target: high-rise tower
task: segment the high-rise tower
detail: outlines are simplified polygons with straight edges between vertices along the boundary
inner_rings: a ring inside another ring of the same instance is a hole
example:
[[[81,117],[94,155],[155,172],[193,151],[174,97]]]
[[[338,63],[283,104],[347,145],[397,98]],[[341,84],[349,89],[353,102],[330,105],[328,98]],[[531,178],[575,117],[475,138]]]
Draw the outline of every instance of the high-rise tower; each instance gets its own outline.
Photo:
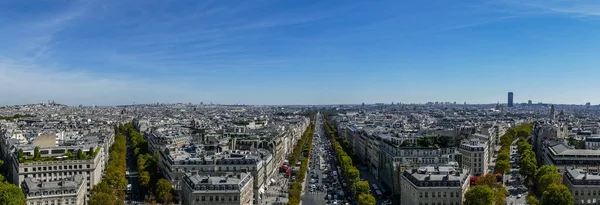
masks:
[[[508,92],[508,101],[507,106],[509,107],[513,107],[513,92]]]

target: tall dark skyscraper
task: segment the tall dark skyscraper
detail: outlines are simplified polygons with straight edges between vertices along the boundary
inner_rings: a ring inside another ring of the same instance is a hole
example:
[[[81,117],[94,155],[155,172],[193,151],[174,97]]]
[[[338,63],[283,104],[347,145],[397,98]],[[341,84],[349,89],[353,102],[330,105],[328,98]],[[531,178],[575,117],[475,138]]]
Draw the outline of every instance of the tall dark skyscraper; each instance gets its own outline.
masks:
[[[508,104],[507,106],[509,107],[513,107],[513,92],[508,92],[508,101],[507,105]]]

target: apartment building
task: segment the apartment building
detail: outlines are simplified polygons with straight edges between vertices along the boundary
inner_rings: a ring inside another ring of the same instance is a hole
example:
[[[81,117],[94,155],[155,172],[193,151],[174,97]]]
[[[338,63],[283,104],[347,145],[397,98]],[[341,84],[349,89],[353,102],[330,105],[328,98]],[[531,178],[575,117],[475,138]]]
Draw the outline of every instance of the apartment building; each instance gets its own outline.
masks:
[[[575,204],[596,204],[600,203],[600,177],[597,172],[595,173],[591,173],[582,169],[571,168],[564,171],[563,183],[569,190],[573,196]]]
[[[59,205],[63,204],[68,205],[84,205],[86,201],[86,185],[87,181],[83,175],[78,174],[71,177],[60,180],[47,182],[34,178],[26,178],[21,185],[23,191],[26,197],[28,205],[45,205],[52,204]]]
[[[149,152],[153,154],[158,153],[158,151],[168,145],[181,145],[189,143],[192,139],[191,134],[184,133],[180,130],[175,129],[175,130],[166,129],[164,128],[160,128],[146,134],[148,141],[148,148]]]
[[[489,142],[477,137],[474,137],[469,139],[463,140],[459,146],[458,149],[462,156],[462,167],[468,169],[470,173],[476,176],[481,175],[488,172],[490,154]]]
[[[426,166],[435,166],[442,165],[458,167],[454,159],[455,157],[454,148],[421,147],[404,147],[400,146],[399,141],[393,138],[387,139],[384,138],[380,143],[379,174],[379,179],[382,180],[385,185],[392,188],[392,193],[397,194],[401,194],[401,184],[400,179],[405,170]]]
[[[465,194],[469,188],[469,178],[470,174],[467,170],[459,171],[451,167],[440,166],[440,167],[427,166],[416,169],[408,170],[403,172],[400,183],[402,187],[401,198],[401,204],[426,205],[446,204],[449,205],[458,205],[462,204]]]
[[[253,178],[253,187],[255,200],[259,201],[266,188],[268,187],[278,167],[275,163],[274,157],[267,151],[263,149],[259,149],[254,151],[244,151],[208,152],[200,147],[194,146],[189,146],[182,148],[166,149],[160,152],[159,157],[159,170],[167,180],[171,180],[174,186],[175,190],[181,191],[183,187],[182,180],[187,173],[202,175],[208,175],[223,174],[232,172],[236,173],[241,172],[249,172]]]
[[[585,139],[585,144],[587,149],[592,149],[596,150],[600,149],[600,135],[595,134],[595,135],[586,136]]]
[[[246,205],[253,204],[254,195],[253,188],[253,178],[251,174],[247,173],[230,173],[222,175],[201,175],[187,173],[182,180],[182,201],[183,205],[211,205],[215,204],[220,205]]]
[[[89,196],[91,188],[102,180],[102,176],[105,165],[104,152],[104,148],[91,144],[91,148],[96,152],[85,159],[69,158],[64,155],[68,152],[77,155],[80,150],[87,153],[90,147],[78,146],[71,146],[49,147],[39,148],[42,160],[37,160],[30,157],[34,155],[35,148],[30,146],[18,148],[23,151],[24,157],[20,160],[17,153],[11,154],[6,164],[11,177],[7,177],[8,180],[17,185],[23,185],[23,182],[28,179],[34,179],[42,183],[50,183],[71,178],[76,175],[80,175],[85,178],[84,189],[85,195]]]
[[[579,168],[589,172],[600,172],[600,150],[579,149],[575,149],[566,145],[561,141],[545,141],[542,148],[541,159],[543,160],[543,164],[551,165],[557,167],[560,173],[564,173],[566,169],[575,168]]]
[[[495,146],[499,146],[500,144],[499,136],[496,134],[499,134],[496,129],[498,129],[498,126],[493,123],[484,123],[480,128],[480,132],[482,135],[489,136],[489,140],[492,145]]]

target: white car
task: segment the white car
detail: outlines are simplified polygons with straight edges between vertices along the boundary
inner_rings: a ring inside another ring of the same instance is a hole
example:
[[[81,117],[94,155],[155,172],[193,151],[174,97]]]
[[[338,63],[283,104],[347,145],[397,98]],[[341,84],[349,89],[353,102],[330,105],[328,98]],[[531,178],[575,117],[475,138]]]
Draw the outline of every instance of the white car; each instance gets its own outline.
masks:
[[[517,198],[521,198],[522,196],[523,195],[519,194],[518,193]]]

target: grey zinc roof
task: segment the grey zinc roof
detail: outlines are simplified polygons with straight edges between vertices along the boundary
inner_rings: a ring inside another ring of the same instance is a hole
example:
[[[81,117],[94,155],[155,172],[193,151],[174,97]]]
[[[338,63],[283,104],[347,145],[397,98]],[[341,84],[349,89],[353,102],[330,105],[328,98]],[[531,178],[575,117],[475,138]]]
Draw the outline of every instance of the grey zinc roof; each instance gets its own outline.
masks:
[[[589,155],[595,155],[600,156],[600,150],[577,149],[573,149],[568,147],[561,143],[551,147],[550,148],[554,153],[556,155],[570,155],[574,156]]]
[[[457,177],[456,173],[457,173],[455,169],[451,167],[446,167],[442,166],[438,167],[428,166],[426,167],[420,167],[418,172],[408,173],[415,179],[419,181],[455,181],[462,182],[469,173],[460,173]]]
[[[61,180],[46,182],[33,178],[25,178],[24,184],[25,183],[27,187],[27,188],[30,192],[33,191],[55,190],[60,189],[78,189],[79,185],[81,184],[83,180],[83,176],[81,175],[74,175],[73,177],[69,179]]]
[[[584,176],[586,180],[600,180],[600,176],[596,174],[591,174],[581,169],[568,169],[565,171],[575,179],[578,180],[584,180]]]

